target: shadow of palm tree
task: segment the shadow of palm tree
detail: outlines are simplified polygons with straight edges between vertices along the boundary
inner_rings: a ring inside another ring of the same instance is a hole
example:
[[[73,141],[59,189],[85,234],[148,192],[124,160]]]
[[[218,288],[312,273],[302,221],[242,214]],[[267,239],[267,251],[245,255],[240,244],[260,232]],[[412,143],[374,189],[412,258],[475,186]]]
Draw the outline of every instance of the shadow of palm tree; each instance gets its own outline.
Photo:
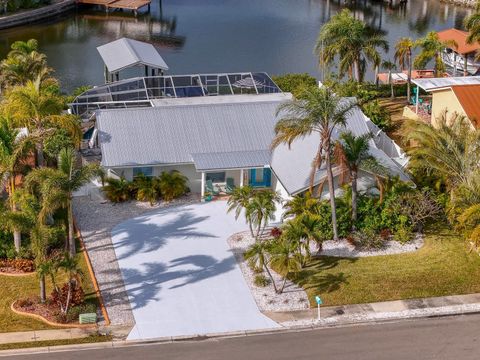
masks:
[[[155,251],[165,245],[167,239],[183,238],[190,237],[208,237],[215,238],[213,234],[197,230],[195,226],[208,218],[208,216],[196,216],[188,209],[169,209],[168,214],[178,214],[172,219],[166,222],[158,223],[154,222],[165,210],[155,212],[126,221],[120,224],[112,230],[112,240],[116,254],[118,259],[124,259],[141,252],[144,253]]]

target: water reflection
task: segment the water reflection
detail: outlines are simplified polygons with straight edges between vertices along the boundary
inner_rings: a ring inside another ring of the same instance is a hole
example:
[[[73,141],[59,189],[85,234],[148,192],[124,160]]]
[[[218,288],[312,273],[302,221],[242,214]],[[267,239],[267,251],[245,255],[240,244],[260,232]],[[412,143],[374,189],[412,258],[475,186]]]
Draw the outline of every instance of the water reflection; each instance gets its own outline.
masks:
[[[356,17],[376,29],[384,31],[391,46],[386,58],[393,59],[394,45],[398,38],[406,36],[417,38],[432,30],[440,30],[452,27],[462,28],[463,18],[473,11],[434,0],[417,0],[384,2],[380,0],[172,0],[153,0],[150,13],[142,11],[136,19],[131,13],[114,12],[106,15],[103,9],[78,10],[61,18],[42,24],[17,28],[0,32],[0,56],[4,56],[14,40],[26,40],[33,37],[39,39],[41,50],[48,55],[51,66],[55,68],[64,88],[69,90],[84,84],[98,84],[103,82],[103,68],[96,47],[123,36],[150,42],[157,46],[174,74],[189,73],[264,71],[274,74],[289,72],[307,72],[319,76],[318,63],[312,51],[320,26],[343,7],[349,7]]]

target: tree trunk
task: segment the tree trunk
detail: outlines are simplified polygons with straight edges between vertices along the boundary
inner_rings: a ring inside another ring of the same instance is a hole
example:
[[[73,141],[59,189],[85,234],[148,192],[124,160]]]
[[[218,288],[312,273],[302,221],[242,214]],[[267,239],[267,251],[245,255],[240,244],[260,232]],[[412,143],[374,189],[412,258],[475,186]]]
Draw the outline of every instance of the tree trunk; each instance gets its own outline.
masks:
[[[17,253],[20,252],[21,246],[21,233],[19,230],[15,229],[14,230],[13,234],[14,238],[14,243],[15,249]]]
[[[72,291],[72,280],[69,280],[68,289],[67,297],[65,306],[64,311],[65,316],[68,312],[68,311],[70,304],[71,297]]]
[[[355,228],[355,224],[357,220],[357,179],[358,175],[356,170],[355,170],[353,171],[352,172],[352,184],[351,182],[352,188],[352,222],[353,228]]]
[[[408,66],[408,72],[407,79],[408,77],[407,84],[407,104],[410,100],[411,92],[411,87],[412,71],[411,52],[411,50],[410,49],[407,56]]]
[[[287,274],[284,278],[284,280],[281,288],[279,293],[281,293],[279,294],[283,293],[287,280]]]
[[[72,202],[70,198],[68,206],[68,234],[69,250],[70,256],[74,257],[76,253],[76,246],[74,232],[73,215]]]
[[[274,279],[267,265],[265,263],[264,267],[271,281],[274,288],[275,293],[278,293],[278,290]]]
[[[12,212],[17,212],[18,210],[16,204],[14,200],[15,186],[15,176],[13,173],[10,177],[10,198],[11,204],[10,202]],[[20,251],[21,245],[21,232],[19,229],[15,228],[13,229],[14,243],[15,249],[17,253]]]
[[[336,214],[335,193],[333,174],[330,156],[330,144],[327,139],[327,143],[325,147],[326,151],[326,166],[328,183],[329,187],[330,201],[331,206],[332,224],[334,238],[332,239],[336,242],[338,239],[337,221]]]
[[[360,64],[358,59],[356,60],[355,61],[354,66],[355,76],[355,80],[358,82],[360,82]]]
[[[36,147],[37,153],[37,166],[39,167],[43,167],[44,165],[44,156],[43,145],[42,143],[38,143]]]
[[[321,138],[320,140],[320,144],[317,150],[317,152],[315,157],[312,163],[309,182],[309,190],[311,195],[313,195],[313,190],[315,178],[315,175],[321,163],[322,150],[323,148]]]
[[[45,303],[46,299],[46,290],[45,277],[43,274],[40,278],[40,298],[42,303]]]
[[[391,90],[391,98],[393,99],[395,97],[393,84],[392,77],[392,70],[389,70],[389,82]]]

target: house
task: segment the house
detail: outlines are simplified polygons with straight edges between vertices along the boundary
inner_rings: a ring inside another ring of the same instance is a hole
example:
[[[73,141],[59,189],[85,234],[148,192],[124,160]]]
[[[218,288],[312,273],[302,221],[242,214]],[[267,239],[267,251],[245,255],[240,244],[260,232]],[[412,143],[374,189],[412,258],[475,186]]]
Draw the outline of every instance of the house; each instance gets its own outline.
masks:
[[[438,39],[445,43],[453,42],[456,45],[446,46],[443,52],[441,53],[442,61],[453,69],[454,76],[459,70],[465,77],[469,74],[476,74],[480,67],[480,63],[476,61],[476,54],[480,49],[480,45],[476,42],[468,43],[467,39],[469,34],[470,33],[453,28],[438,32]]]
[[[275,125],[278,120],[276,113],[279,105],[292,98],[292,94],[279,92],[261,93],[256,92],[248,94],[231,94],[227,95],[159,98],[151,101],[151,106],[102,109],[96,111],[96,140],[102,156],[101,164],[108,172],[109,176],[122,177],[131,180],[140,174],[147,176],[157,176],[165,171],[178,170],[188,178],[188,185],[191,191],[204,195],[206,182],[210,181],[221,189],[229,179],[236,186],[248,185],[259,188],[272,188],[279,192],[285,200],[308,189],[311,162],[318,146],[318,135],[313,134],[294,142],[290,148],[282,145],[271,151]],[[406,181],[410,180],[403,170],[406,159],[400,148],[366,117],[358,107],[349,114],[345,129],[337,129],[333,136],[336,140],[342,131],[348,129],[359,135],[371,132],[375,135],[370,144],[370,152],[393,176],[397,176]],[[360,175],[360,189],[367,189],[374,184],[375,176],[363,171]],[[316,185],[325,180],[325,168],[321,168],[316,175]],[[337,179],[339,174],[335,169]]]
[[[472,129],[480,128],[480,107],[477,105],[480,104],[480,76],[473,76],[469,77],[436,78],[432,79],[418,79],[411,81],[418,87],[432,95],[430,113],[430,123],[435,126],[438,118],[446,111],[447,118],[456,113],[464,116],[470,120]]]

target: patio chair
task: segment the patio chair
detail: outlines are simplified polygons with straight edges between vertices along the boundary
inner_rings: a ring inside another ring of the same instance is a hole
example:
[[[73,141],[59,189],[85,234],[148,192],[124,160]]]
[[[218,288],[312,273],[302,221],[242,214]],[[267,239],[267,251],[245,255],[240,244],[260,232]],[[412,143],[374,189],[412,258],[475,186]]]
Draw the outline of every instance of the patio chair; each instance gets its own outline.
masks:
[[[213,184],[212,181],[213,180],[207,180],[206,183],[206,191],[212,194],[213,195],[218,195],[219,193],[219,191],[215,189]]]
[[[227,194],[231,194],[235,188],[234,181],[234,179],[232,178],[227,178],[226,181],[225,191]]]

